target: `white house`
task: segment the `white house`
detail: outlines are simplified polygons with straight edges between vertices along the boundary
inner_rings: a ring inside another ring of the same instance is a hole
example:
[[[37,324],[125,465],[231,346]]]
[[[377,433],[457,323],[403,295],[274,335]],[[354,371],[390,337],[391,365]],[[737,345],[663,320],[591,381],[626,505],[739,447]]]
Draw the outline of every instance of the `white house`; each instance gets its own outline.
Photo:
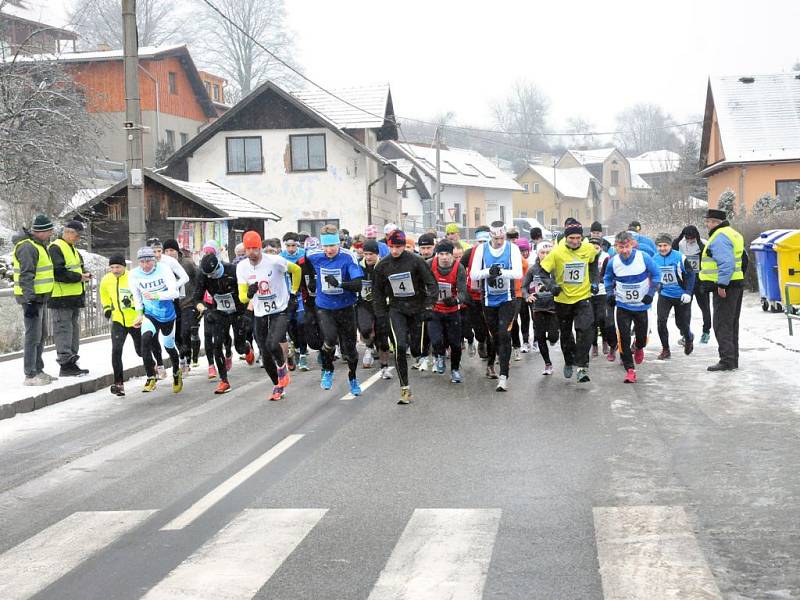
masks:
[[[498,220],[509,223],[512,217],[512,192],[523,189],[515,180],[482,155],[472,150],[444,147],[440,149],[441,195],[441,221],[461,223],[462,227],[471,229]],[[393,161],[404,173],[417,180],[416,184],[412,182],[401,185],[402,204],[405,226],[412,231],[421,229],[423,214],[423,201],[434,196],[436,177],[436,148],[425,145],[388,141],[380,144],[379,151],[382,156]]]
[[[377,143],[397,137],[389,84],[332,91],[335,96],[322,92],[304,91],[288,92],[270,81],[260,86],[175,153],[168,161],[166,175],[191,182],[209,180],[284,216],[280,222],[268,224],[267,235],[278,236],[288,231],[306,230],[317,236],[321,226],[330,223],[358,232],[370,223],[380,225],[400,219],[400,207],[397,183],[398,169],[376,153]]]

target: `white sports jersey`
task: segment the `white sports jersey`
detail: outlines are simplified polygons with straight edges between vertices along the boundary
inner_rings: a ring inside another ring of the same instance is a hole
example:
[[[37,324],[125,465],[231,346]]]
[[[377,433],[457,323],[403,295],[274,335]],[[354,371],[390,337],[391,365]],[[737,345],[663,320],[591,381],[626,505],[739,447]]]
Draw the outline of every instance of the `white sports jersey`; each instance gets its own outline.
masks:
[[[255,266],[247,259],[243,260],[237,264],[237,283],[250,285],[258,282],[258,291],[252,300],[255,316],[260,317],[280,313],[287,308],[289,297],[286,274],[288,269],[288,260],[278,255],[262,254],[261,261]]]

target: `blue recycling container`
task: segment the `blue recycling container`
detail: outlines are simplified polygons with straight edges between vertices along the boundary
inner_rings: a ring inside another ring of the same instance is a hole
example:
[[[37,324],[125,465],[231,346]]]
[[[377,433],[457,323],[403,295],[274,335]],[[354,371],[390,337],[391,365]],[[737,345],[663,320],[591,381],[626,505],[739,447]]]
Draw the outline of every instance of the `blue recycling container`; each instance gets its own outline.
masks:
[[[778,268],[778,256],[776,251],[775,244],[784,238],[795,234],[797,230],[781,229],[762,232],[759,237],[751,242],[750,249],[755,260],[757,269],[757,276],[760,296],[763,300],[778,302],[782,301],[782,291],[780,286]]]

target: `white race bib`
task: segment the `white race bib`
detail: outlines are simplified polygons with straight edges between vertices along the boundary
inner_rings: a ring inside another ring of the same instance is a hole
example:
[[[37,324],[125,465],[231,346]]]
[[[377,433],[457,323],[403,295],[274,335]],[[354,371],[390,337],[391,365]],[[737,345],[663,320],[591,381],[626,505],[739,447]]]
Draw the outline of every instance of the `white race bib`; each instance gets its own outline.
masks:
[[[362,298],[366,301],[372,301],[372,280],[362,280],[362,286],[360,294]]]
[[[648,279],[638,283],[628,283],[616,282],[615,287],[615,294],[616,300],[625,304],[632,306],[639,306],[643,304],[642,300],[649,290],[650,285]]]
[[[275,294],[268,295],[259,295],[255,296],[254,301],[258,303],[261,308],[263,308],[265,314],[269,315],[278,312],[278,308]]]
[[[320,291],[325,294],[334,295],[344,294],[343,288],[339,287],[333,287],[325,280],[326,276],[333,275],[341,285],[342,277],[341,269],[333,269],[321,267],[320,270],[321,279],[320,284],[321,286]]]
[[[444,302],[445,298],[452,297],[452,284],[445,282],[437,282],[438,286],[438,302]]]
[[[582,284],[585,280],[586,270],[586,263],[582,262],[571,262],[569,263],[565,263],[563,269],[563,284],[574,285]]]
[[[509,280],[499,275],[494,281],[494,285],[491,284],[489,279],[486,280],[486,286],[487,294],[492,295],[504,295],[508,293],[509,284]]]
[[[700,255],[692,255],[686,257],[687,261],[691,268],[695,272],[699,272],[700,268],[700,261],[701,263]]]
[[[234,299],[232,293],[226,293],[224,294],[214,294],[213,298],[216,304],[217,310],[224,313],[231,314],[236,312],[236,307]]]
[[[415,291],[411,274],[410,272],[405,272],[401,273],[395,274],[389,276],[389,280],[394,297],[402,298],[403,297],[411,297],[415,295]]]
[[[674,266],[661,266],[661,281],[662,285],[672,285],[677,283],[677,278]]]

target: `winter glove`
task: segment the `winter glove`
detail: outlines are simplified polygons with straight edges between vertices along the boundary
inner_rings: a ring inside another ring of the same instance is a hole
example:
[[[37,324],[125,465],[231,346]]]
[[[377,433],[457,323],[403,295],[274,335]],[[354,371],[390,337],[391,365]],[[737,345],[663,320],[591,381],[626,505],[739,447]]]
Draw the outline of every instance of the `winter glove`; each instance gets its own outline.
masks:
[[[248,286],[247,295],[248,298],[251,299],[255,296],[258,290],[258,283],[253,283]]]
[[[487,278],[487,282],[490,287],[497,287],[498,276],[489,276],[491,277]]]
[[[450,307],[457,306],[459,303],[458,299],[454,297],[450,296],[443,300],[443,304],[448,307]]]
[[[646,294],[642,299],[643,304],[647,305],[651,305],[653,301],[653,297],[649,294]]]
[[[495,278],[501,275],[502,271],[502,269],[501,265],[497,264],[493,264],[489,269],[489,273],[490,277],[494,277]]]
[[[606,304],[610,307],[614,307],[616,303],[616,300],[614,295],[612,294],[608,294],[606,300]]]
[[[336,287],[336,288],[340,287],[340,283],[334,275],[326,275],[324,279],[327,284],[332,287]]]
[[[553,296],[557,296],[561,294],[562,293],[562,289],[559,285],[555,284],[552,284],[549,291],[551,292]]]
[[[432,320],[433,316],[433,311],[430,309],[424,309],[419,315],[419,319],[424,322]]]
[[[682,304],[690,304],[692,300],[692,295],[687,293],[683,293],[681,296],[681,300],[680,298]]]
[[[592,283],[590,287],[591,287],[591,291],[592,295],[597,295],[599,291],[599,285],[596,283]]]
[[[113,309],[109,308],[104,311],[104,315],[107,320],[111,319],[112,314],[112,310]]]
[[[287,312],[290,313],[295,312],[298,306],[298,302],[296,294],[290,294],[287,306]]]
[[[39,305],[34,302],[27,302],[24,307],[24,317],[32,319],[38,317],[39,313]]]

